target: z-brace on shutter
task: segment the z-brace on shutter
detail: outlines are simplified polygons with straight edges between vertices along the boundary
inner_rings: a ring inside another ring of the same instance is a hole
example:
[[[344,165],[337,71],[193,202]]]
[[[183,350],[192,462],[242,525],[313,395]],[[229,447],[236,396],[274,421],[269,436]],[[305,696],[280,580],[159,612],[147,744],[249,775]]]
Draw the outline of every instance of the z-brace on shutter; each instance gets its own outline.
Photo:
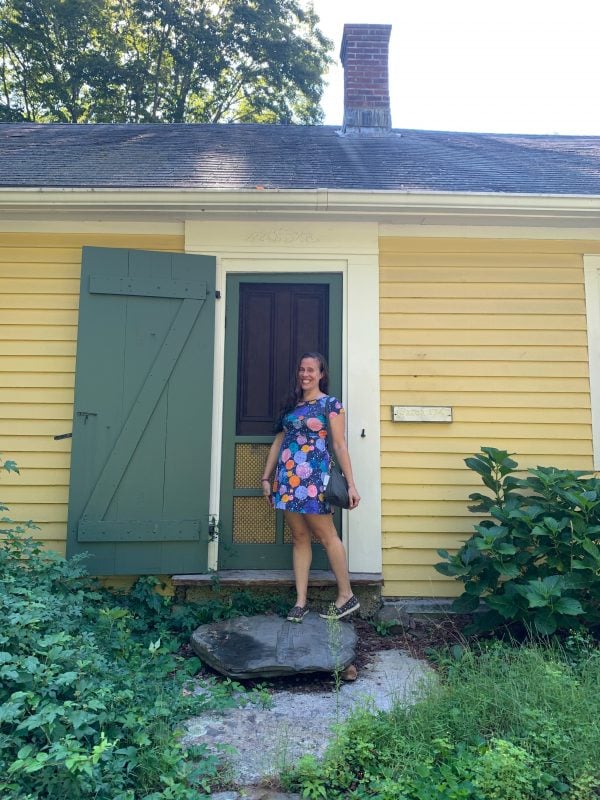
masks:
[[[84,247],[80,299],[69,507],[68,554],[90,552],[89,570],[95,574],[159,574],[201,572],[207,569],[211,448],[215,286],[215,258],[206,256]]]

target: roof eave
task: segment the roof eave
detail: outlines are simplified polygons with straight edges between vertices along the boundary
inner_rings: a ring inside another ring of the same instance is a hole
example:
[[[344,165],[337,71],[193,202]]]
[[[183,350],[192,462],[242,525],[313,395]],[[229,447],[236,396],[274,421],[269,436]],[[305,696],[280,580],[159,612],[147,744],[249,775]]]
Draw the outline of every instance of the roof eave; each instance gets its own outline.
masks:
[[[97,211],[162,211],[187,215],[253,213],[261,215],[284,214],[320,215],[325,214],[363,216],[368,220],[420,215],[452,217],[492,217],[513,218],[555,219],[568,217],[600,223],[600,195],[572,195],[481,192],[448,192],[405,190],[399,191],[306,189],[214,189],[178,188],[97,188],[9,187],[0,189],[0,208],[4,211],[43,212],[66,211],[70,209]]]

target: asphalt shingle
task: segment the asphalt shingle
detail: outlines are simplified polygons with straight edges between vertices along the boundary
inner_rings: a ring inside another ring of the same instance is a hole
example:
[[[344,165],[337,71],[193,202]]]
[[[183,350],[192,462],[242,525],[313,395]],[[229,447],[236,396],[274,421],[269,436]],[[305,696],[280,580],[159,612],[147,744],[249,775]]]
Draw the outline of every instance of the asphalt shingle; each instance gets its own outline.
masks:
[[[186,188],[195,189],[305,189],[515,193],[573,195],[600,195],[600,137],[514,135],[405,130],[398,129],[385,136],[342,135],[336,126],[157,124],[100,124],[78,125],[0,123],[0,187]]]

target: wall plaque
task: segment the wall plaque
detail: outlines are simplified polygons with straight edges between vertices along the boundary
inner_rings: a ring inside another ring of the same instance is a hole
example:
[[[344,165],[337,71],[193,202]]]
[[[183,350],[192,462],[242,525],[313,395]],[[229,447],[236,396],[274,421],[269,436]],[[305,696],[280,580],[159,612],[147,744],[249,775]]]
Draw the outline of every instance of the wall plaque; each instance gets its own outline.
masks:
[[[452,422],[452,407],[412,406],[392,406],[392,418],[394,422],[427,422],[448,423]]]

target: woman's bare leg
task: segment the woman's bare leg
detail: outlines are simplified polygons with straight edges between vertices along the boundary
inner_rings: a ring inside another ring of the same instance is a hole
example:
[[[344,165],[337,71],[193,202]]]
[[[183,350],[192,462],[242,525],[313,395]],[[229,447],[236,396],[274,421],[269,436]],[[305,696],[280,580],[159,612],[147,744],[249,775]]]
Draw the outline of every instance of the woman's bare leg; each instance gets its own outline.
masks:
[[[306,515],[296,512],[289,512],[284,512],[286,521],[292,533],[293,545],[293,566],[297,596],[296,604],[301,607],[305,607],[307,602],[307,593],[309,572],[312,559],[311,532],[305,519]]]
[[[349,578],[345,549],[338,535],[334,525],[332,516],[328,514],[321,515],[313,514],[305,515],[307,527],[325,548],[331,568],[337,581],[337,593],[336,606],[340,607],[350,599],[353,594]]]

